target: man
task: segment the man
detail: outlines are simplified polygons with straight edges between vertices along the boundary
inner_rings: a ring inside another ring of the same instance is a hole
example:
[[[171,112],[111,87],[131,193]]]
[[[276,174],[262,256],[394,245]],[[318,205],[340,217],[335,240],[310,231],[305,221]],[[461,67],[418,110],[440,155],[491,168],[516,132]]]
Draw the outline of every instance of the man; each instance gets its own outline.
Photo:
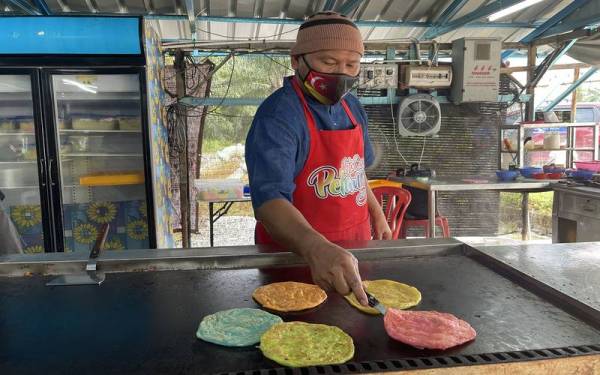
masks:
[[[364,48],[360,32],[353,22],[337,13],[326,12],[314,15],[300,26],[296,42],[291,51],[291,62],[296,75],[284,79],[284,86],[272,94],[258,109],[246,140],[246,157],[253,205],[258,222],[255,235],[257,244],[274,244],[303,256],[309,265],[314,282],[326,290],[334,290],[343,295],[353,292],[363,305],[367,304],[359,273],[357,260],[353,255],[333,242],[345,240],[371,240],[371,223],[375,239],[391,239],[391,232],[381,208],[367,185],[364,165],[370,165],[374,158],[367,132],[367,116],[358,99],[348,92],[356,83]]]

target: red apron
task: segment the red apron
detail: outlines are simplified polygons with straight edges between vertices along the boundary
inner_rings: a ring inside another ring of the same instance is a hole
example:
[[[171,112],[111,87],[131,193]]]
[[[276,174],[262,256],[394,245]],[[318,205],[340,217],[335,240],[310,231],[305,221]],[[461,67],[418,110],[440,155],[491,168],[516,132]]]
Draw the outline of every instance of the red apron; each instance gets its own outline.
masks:
[[[295,179],[296,188],[293,194],[293,205],[299,210],[314,229],[333,242],[345,240],[371,240],[371,231],[367,201],[367,184],[364,166],[364,144],[362,128],[355,119],[346,102],[342,99],[341,103],[353,126],[350,130],[319,130],[301,89],[298,83],[292,78],[292,85],[303,106],[306,122],[310,136],[310,148],[304,167]],[[255,243],[277,245],[271,238],[261,223],[256,222]]]

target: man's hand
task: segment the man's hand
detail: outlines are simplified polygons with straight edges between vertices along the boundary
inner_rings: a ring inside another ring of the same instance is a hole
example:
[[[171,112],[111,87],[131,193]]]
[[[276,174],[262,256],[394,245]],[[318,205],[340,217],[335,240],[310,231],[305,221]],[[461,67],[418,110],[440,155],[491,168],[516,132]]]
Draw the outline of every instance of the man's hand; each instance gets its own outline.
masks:
[[[325,290],[330,291],[334,290],[341,295],[346,295],[352,292],[360,303],[365,306],[369,306],[364,290],[359,272],[357,259],[348,251],[324,239],[322,240],[317,240],[300,251],[310,267],[312,276],[315,283]]]
[[[380,215],[377,217],[375,217],[372,224],[374,233],[373,240],[392,240],[392,233],[387,221],[384,215]]]
[[[305,259],[310,267],[314,282],[326,290],[334,290],[343,295],[348,295],[352,290],[360,303],[367,307],[368,303],[359,273],[357,260],[350,252],[330,242],[322,235],[313,229],[303,216],[289,201],[282,199],[274,199],[263,204],[257,211],[257,216],[262,222],[273,239],[287,248],[301,256]]]
[[[375,197],[371,189],[367,186],[367,201],[371,218],[371,222],[374,233],[373,240],[392,240],[392,234],[386,218],[383,212],[383,210],[379,203]]]

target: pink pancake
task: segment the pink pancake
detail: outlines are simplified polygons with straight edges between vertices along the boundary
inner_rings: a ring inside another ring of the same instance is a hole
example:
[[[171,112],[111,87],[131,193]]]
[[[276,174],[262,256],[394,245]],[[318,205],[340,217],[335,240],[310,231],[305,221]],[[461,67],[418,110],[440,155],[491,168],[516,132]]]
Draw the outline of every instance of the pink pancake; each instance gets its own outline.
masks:
[[[396,340],[420,349],[445,349],[459,345],[475,339],[476,335],[476,331],[466,322],[458,318],[451,314],[434,311],[406,311],[390,308],[386,312],[384,319],[384,323],[385,329],[389,336]]]

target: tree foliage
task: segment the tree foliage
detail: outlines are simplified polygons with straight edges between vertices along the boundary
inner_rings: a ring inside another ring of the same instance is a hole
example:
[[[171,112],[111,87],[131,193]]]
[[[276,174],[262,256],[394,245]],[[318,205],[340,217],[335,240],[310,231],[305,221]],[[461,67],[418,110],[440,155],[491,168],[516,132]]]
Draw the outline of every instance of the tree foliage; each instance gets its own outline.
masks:
[[[240,55],[232,58],[215,73],[211,85],[210,96],[214,98],[265,98],[281,86],[284,77],[293,73],[290,67],[289,57],[272,57],[264,55]],[[232,144],[243,143],[257,108],[253,106],[231,106],[223,105],[209,107],[204,130],[204,152],[210,152]],[[217,65],[223,58],[210,59]]]

